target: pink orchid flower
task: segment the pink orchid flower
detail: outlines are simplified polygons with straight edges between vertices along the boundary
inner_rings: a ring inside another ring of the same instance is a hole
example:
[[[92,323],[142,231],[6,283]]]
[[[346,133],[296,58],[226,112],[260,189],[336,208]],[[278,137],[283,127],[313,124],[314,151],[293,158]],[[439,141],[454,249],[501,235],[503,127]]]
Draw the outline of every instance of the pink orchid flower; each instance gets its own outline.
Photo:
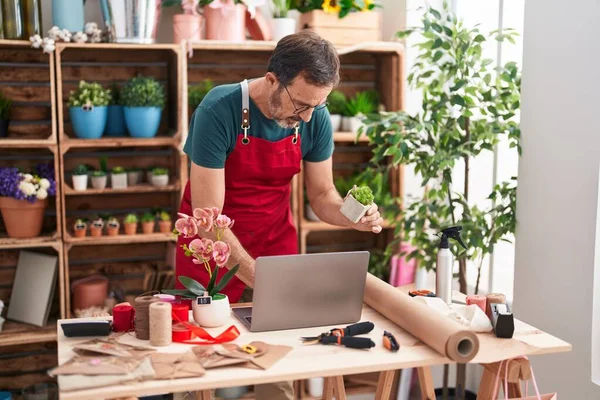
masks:
[[[213,246],[213,257],[216,263],[220,267],[225,266],[230,256],[231,252],[230,246],[226,243],[221,241],[216,241]]]
[[[227,229],[232,227],[234,223],[234,220],[232,220],[228,217],[222,214],[218,216],[214,222],[214,225],[219,228],[223,229]]]
[[[214,219],[216,216],[213,208],[204,208],[202,209],[198,208],[193,211],[193,215],[197,222],[199,229],[204,229],[205,233],[206,232],[212,231]]]
[[[188,216],[184,214],[178,214],[183,217],[179,219],[175,222],[175,227],[177,231],[183,234],[185,238],[190,238],[196,236],[198,232],[198,227],[193,219]]]
[[[206,238],[200,239],[195,239],[191,241],[189,245],[189,249],[194,253],[201,256],[209,261],[213,251],[213,241]]]

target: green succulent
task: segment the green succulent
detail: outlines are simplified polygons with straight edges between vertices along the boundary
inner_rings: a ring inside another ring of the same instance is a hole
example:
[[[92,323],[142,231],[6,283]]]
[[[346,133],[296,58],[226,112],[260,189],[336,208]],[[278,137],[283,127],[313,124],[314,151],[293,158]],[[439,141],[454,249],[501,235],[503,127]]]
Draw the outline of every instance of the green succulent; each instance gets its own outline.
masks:
[[[209,79],[205,79],[203,82],[195,85],[188,85],[188,99],[189,109],[192,113],[196,109],[210,90],[214,87],[214,83]]]
[[[117,166],[112,169],[112,173],[115,174],[121,174],[126,172],[126,171],[123,167]]]
[[[101,170],[96,170],[92,172],[92,177],[102,177],[106,176],[106,172]]]
[[[159,215],[160,220],[163,221],[170,221],[171,219],[170,215],[165,211],[161,211]]]
[[[351,98],[347,102],[344,115],[351,117],[361,114],[368,115],[376,112],[379,104],[378,95],[376,92],[371,90],[371,91],[358,92]]]
[[[151,213],[147,212],[142,215],[141,220],[143,222],[152,222],[155,220],[155,216]]]
[[[127,107],[158,107],[162,109],[165,105],[165,92],[162,84],[159,83],[155,78],[139,76],[129,80],[121,90],[120,93],[120,104]]]
[[[73,175],[77,176],[86,175],[88,171],[88,169],[85,165],[81,164],[80,164],[76,166],[73,171]]]
[[[335,115],[340,115],[344,114],[347,104],[347,99],[343,92],[335,90],[330,93],[327,100],[328,102],[328,107],[330,114]]]
[[[104,89],[99,83],[95,82],[89,83],[83,80],[79,82],[77,90],[70,92],[68,103],[69,107],[80,107],[85,105],[102,106],[108,106],[110,103],[112,98],[110,89]]]
[[[138,222],[138,218],[136,214],[130,213],[129,215],[128,213],[124,219],[124,223],[136,223]]]
[[[357,186],[351,190],[351,195],[361,204],[366,206],[372,204],[374,200],[374,196],[372,191],[370,187],[366,186]]]
[[[152,171],[153,176],[169,175],[169,170],[165,168],[157,167],[158,168],[154,168]]]
[[[8,99],[0,90],[0,120],[9,120],[10,118],[10,112],[12,105],[12,100]]]

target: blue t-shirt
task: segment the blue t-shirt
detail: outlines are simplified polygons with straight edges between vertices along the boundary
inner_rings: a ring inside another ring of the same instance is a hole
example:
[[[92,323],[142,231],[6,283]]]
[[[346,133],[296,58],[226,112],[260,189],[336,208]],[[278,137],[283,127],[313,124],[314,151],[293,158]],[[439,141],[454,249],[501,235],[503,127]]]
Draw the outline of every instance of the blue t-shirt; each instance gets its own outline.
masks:
[[[195,164],[208,168],[224,168],[226,158],[234,150],[238,135],[243,132],[241,128],[242,95],[240,83],[217,86],[209,92],[195,111],[190,124],[188,137],[184,146],[184,151]],[[333,154],[334,146],[332,127],[327,107],[313,112],[311,120],[307,123],[300,121],[299,130],[301,138],[301,147],[303,159],[312,162],[319,162],[328,159]],[[251,137],[257,137],[273,142],[278,141],[293,134],[294,130],[280,127],[275,121],[267,118],[250,98],[250,128],[247,133]]]

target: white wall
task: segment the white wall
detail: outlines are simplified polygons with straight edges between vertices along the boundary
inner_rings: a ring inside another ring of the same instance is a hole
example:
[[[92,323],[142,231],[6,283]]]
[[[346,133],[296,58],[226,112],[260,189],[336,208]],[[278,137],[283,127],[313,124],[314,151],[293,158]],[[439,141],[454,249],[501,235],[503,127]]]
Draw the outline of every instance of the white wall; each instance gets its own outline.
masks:
[[[581,0],[576,3],[568,3],[562,0],[527,0],[525,4],[524,63],[521,116],[523,141],[523,155],[520,161],[517,214],[518,218],[514,298],[514,310],[516,316],[571,343],[574,351],[564,354],[533,357],[536,376],[544,392],[557,391],[560,399],[600,399],[600,388],[591,382],[591,330],[598,177],[598,166],[600,162],[600,134],[597,127],[600,86],[600,76],[597,67],[600,61],[600,43],[597,30],[597,17],[600,13],[600,2],[596,0]]]

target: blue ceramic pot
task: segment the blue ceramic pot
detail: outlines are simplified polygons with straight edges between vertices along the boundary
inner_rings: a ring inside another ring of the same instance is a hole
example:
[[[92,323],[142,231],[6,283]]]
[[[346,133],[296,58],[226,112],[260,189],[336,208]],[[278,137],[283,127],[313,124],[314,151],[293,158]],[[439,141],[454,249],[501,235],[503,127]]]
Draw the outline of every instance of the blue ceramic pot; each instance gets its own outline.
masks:
[[[87,139],[96,139],[101,137],[106,127],[108,106],[98,106],[100,107],[95,107],[91,110],[85,110],[80,107],[69,107],[69,112],[74,133],[78,138]]]
[[[126,136],[126,128],[124,116],[123,107],[119,105],[109,105],[108,108],[108,114],[106,127],[104,133],[107,136],[117,137],[118,136]]]
[[[156,136],[160,124],[162,113],[162,109],[159,107],[124,107],[124,115],[127,128],[130,136],[137,138],[151,138]]]

